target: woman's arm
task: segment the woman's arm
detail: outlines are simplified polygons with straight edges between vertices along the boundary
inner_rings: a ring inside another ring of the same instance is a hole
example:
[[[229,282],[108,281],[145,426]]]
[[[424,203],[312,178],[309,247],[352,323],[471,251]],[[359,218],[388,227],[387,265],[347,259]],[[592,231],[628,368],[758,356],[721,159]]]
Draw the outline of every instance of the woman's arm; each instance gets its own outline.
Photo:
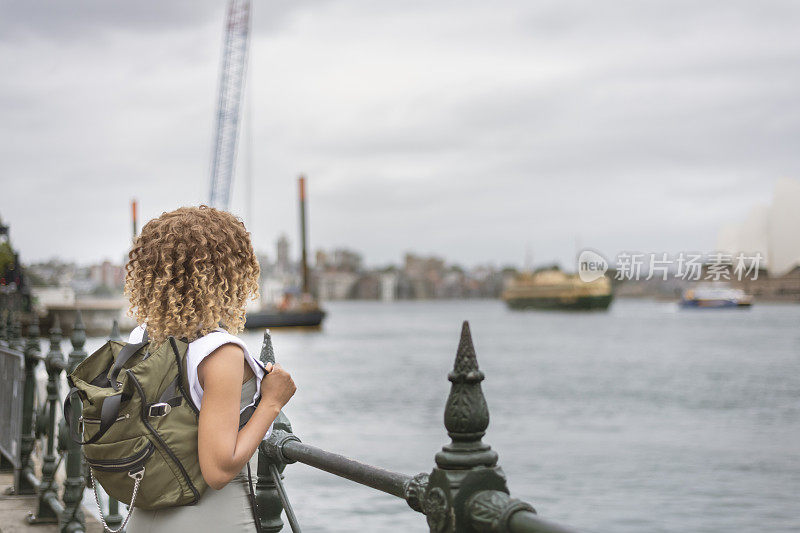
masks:
[[[203,359],[198,368],[198,378],[203,388],[203,396],[199,417],[198,440],[198,453],[201,472],[206,482],[214,489],[221,489],[240,471],[253,454],[282,407],[287,403],[296,389],[290,375],[277,364],[273,367],[267,366],[269,372],[262,381],[261,389],[262,399],[247,424],[239,432],[238,427],[244,364],[244,351],[236,344],[225,344]]]

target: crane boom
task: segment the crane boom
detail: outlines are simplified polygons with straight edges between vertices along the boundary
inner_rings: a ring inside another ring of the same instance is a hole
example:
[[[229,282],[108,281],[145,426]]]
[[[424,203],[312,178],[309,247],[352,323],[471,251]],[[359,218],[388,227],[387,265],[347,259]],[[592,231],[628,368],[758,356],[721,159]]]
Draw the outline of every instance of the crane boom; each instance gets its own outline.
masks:
[[[217,113],[214,140],[214,149],[211,170],[210,205],[223,210],[228,210],[233,181],[237,149],[238,133],[241,111],[241,102],[247,64],[250,27],[250,0],[229,0],[219,82]]]

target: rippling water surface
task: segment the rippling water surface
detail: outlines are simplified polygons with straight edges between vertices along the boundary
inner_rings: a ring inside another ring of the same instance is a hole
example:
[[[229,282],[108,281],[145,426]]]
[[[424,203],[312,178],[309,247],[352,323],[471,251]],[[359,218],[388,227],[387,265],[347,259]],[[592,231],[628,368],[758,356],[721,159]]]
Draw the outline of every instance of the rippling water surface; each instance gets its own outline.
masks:
[[[498,301],[414,302],[346,302],[326,304],[330,315],[319,332],[272,330],[278,360],[292,372],[299,390],[285,410],[302,441],[393,470],[414,474],[432,469],[434,454],[448,441],[441,418],[449,387],[446,375],[452,365],[462,320],[469,319],[480,366],[487,376],[483,386],[492,418],[485,440],[498,452],[513,496],[530,501],[542,516],[591,532],[718,532],[728,530],[786,532],[800,530],[800,446],[800,306],[758,306],[746,311],[679,311],[673,303],[616,301],[608,313],[577,314],[509,311]],[[285,484],[305,532],[427,532],[424,517],[408,509],[403,501],[296,463],[287,467]],[[242,334],[251,350],[259,350],[260,332]]]

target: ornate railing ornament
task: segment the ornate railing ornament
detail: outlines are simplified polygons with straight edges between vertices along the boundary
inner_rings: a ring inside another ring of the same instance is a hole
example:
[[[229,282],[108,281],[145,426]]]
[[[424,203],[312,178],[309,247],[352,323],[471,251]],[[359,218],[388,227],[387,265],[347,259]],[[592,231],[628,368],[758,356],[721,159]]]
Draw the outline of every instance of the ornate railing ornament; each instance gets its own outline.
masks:
[[[23,393],[23,407],[21,441],[21,471],[17,488],[17,494],[35,494],[37,490],[32,454],[34,450],[36,438],[35,436],[36,408],[35,404],[36,388],[35,370],[41,360],[40,351],[38,318],[34,312],[28,327],[28,335],[24,346],[25,366],[25,381]],[[20,327],[18,319],[16,317],[13,323],[14,336],[18,340]]]
[[[459,479],[467,473],[464,469],[479,467],[495,468],[499,457],[482,439],[489,424],[489,410],[480,384],[484,379],[484,373],[479,369],[468,322],[462,324],[462,330],[453,370],[447,375],[452,384],[445,408],[444,423],[452,442],[444,447],[435,457],[436,463],[440,469],[455,470],[454,474],[450,476],[451,483],[457,487]]]
[[[81,447],[64,433],[59,431],[59,445],[66,449],[66,476],[63,494],[64,510],[61,520],[61,531],[83,531],[85,522],[84,512],[81,503],[86,482],[85,475],[87,470]],[[76,310],[76,315],[70,338],[72,349],[68,356],[66,372],[72,372],[88,355],[84,349],[86,338],[85,328],[80,310]],[[81,414],[80,403],[77,403],[78,408],[72,408],[71,427],[77,427]],[[61,444],[62,437],[66,442],[66,447]]]
[[[56,471],[60,463],[55,455],[56,439],[56,421],[57,405],[60,400],[59,390],[60,374],[64,366],[64,360],[60,347],[62,333],[58,316],[56,315],[49,333],[49,349],[44,361],[48,376],[46,409],[42,410],[43,416],[41,433],[46,437],[45,452],[42,461],[42,479],[39,488],[38,508],[35,514],[29,515],[28,519],[29,523],[57,523],[59,519],[59,514],[61,510],[58,505],[52,505],[58,501],[58,487],[55,481]]]
[[[422,505],[430,530],[437,533],[468,531],[470,520],[465,503],[471,494],[477,490],[491,489],[508,492],[505,475],[497,464],[498,454],[482,441],[489,423],[489,410],[480,385],[485,376],[479,368],[468,322],[464,321],[453,369],[447,376],[452,385],[445,407],[444,423],[451,441],[435,456],[436,466],[431,473]]]
[[[506,492],[496,491],[480,491],[473,494],[466,502],[466,512],[470,517],[472,525],[476,531],[488,533],[499,533],[511,531],[510,519],[513,514],[519,511],[527,511],[535,513],[534,508],[526,502],[512,498]]]
[[[419,473],[408,481],[405,486],[405,498],[409,506],[414,510],[423,514],[423,503],[425,494],[429,481],[429,474],[425,473]]]

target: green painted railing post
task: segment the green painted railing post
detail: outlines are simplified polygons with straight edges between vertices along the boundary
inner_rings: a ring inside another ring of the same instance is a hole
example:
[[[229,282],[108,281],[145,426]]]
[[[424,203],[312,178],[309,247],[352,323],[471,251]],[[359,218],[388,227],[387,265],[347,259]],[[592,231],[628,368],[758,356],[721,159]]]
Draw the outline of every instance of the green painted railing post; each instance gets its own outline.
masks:
[[[55,476],[58,465],[55,453],[56,429],[56,415],[58,411],[60,375],[64,365],[64,360],[61,350],[61,332],[58,315],[56,315],[50,332],[49,343],[49,350],[45,359],[45,364],[48,375],[47,392],[47,416],[45,432],[46,438],[46,447],[42,463],[42,478],[39,490],[38,509],[35,515],[29,517],[29,523],[57,523],[60,518],[50,502],[58,499],[58,488],[55,481]]]
[[[25,380],[23,392],[23,407],[21,437],[21,469],[15,493],[20,495],[27,494],[35,494],[38,488],[32,481],[35,480],[34,467],[32,457],[36,438],[34,434],[34,420],[36,384],[35,370],[40,360],[39,332],[38,319],[34,312],[28,330],[28,337],[24,348],[25,362]]]
[[[64,506],[64,513],[60,522],[60,533],[75,533],[85,531],[85,519],[81,504],[83,493],[85,486],[82,446],[72,440],[67,431],[61,431],[59,437],[66,440],[66,477],[63,496]],[[71,337],[72,350],[69,355],[67,372],[71,372],[87,355],[83,348],[86,339],[85,330],[80,311],[77,309]],[[80,410],[80,402],[73,402],[70,424],[74,427],[79,427]]]
[[[123,518],[119,511],[119,502],[110,496],[108,496],[108,513],[105,517],[105,520],[108,526],[113,529],[117,529],[122,524]],[[118,321],[114,318],[111,332],[108,340],[114,340],[119,341],[121,338]]]
[[[8,347],[8,338],[7,319],[9,312],[7,302],[7,298],[4,296],[0,298],[0,347]],[[0,472],[13,472],[14,470],[13,464],[5,458],[5,456],[0,455]],[[15,487],[10,487],[6,490],[13,492]]]
[[[278,489],[271,475],[270,468],[271,460],[259,445],[258,452],[258,460],[256,494],[256,499],[262,531],[269,533],[281,531],[283,527],[281,516],[283,509]],[[275,363],[275,358],[269,330],[265,332],[260,355],[260,360],[264,363]],[[273,432],[277,429],[284,429],[291,433],[291,425],[286,417],[281,412],[273,425]],[[286,464],[278,464],[278,468],[281,476]]]
[[[505,474],[497,464],[499,455],[481,440],[489,424],[489,410],[480,385],[485,376],[479,369],[468,323],[464,321],[453,370],[447,375],[452,384],[445,408],[444,423],[451,440],[435,457],[436,464],[427,481],[421,507],[427,518],[430,531],[440,533],[469,532],[493,532],[500,533],[512,531],[509,518],[518,511],[534,511],[529,504],[509,498]]]
[[[19,350],[22,348],[19,319],[18,315],[19,311],[14,310],[10,310],[7,317],[8,345],[11,349]]]
[[[3,305],[0,309],[0,346],[8,347],[7,328],[7,317],[9,312],[5,305],[5,300],[3,300]]]
[[[4,294],[0,298],[0,347],[9,347],[9,328],[8,323],[10,319],[10,310],[8,298]],[[5,472],[14,472],[14,467],[12,463],[0,454],[0,471]],[[14,486],[7,488],[6,493],[13,494],[17,483],[15,478]]]

